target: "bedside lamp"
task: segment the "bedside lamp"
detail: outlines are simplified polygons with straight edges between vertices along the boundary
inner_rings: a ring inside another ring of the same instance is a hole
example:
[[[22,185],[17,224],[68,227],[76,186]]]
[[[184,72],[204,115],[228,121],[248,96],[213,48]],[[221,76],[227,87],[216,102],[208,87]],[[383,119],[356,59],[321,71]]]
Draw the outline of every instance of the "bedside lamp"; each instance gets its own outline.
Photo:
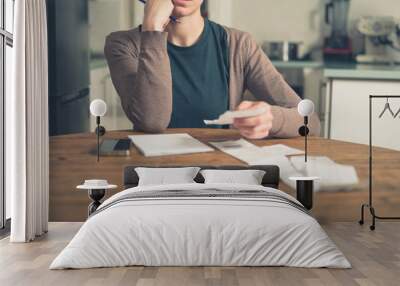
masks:
[[[296,197],[299,202],[301,202],[306,209],[311,210],[313,207],[313,199],[314,185],[314,181],[320,179],[317,177],[310,177],[304,176],[306,177],[289,177],[290,180],[296,181]],[[304,125],[299,128],[299,134],[305,138],[305,163],[307,163],[308,151],[307,140],[309,132],[308,123],[308,118],[313,114],[314,110],[314,104],[310,99],[306,99],[301,101],[298,105],[298,112],[304,119]],[[304,169],[307,170],[307,168]]]
[[[304,137],[305,137],[305,162],[307,162],[308,153],[307,138],[309,133],[308,122],[308,117],[312,115],[314,111],[314,104],[311,100],[307,99],[301,101],[298,105],[298,113],[302,116],[304,117],[304,125],[299,128],[299,134]]]
[[[104,135],[106,131],[104,127],[100,125],[101,119],[106,113],[107,109],[107,105],[106,104],[103,100],[99,99],[96,99],[91,102],[90,107],[90,111],[92,115],[96,117],[96,122],[97,126],[95,130],[95,132],[97,136],[97,161],[99,162],[100,155],[99,144],[100,136]]]

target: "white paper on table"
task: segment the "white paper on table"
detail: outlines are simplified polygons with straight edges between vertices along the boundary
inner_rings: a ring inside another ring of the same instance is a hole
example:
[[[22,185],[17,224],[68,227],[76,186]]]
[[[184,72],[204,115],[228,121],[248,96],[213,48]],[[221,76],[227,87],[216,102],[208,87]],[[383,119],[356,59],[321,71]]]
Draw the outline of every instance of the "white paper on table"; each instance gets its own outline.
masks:
[[[222,151],[228,150],[231,149],[250,148],[255,148],[253,147],[260,148],[255,145],[251,143],[244,139],[237,139],[239,140],[234,140],[215,142],[209,142],[210,144],[219,149]]]
[[[325,156],[308,156],[308,161],[309,162],[305,163],[305,157],[303,156],[294,156],[290,158],[290,160],[296,170],[305,173],[307,172],[306,167],[306,166],[310,166],[327,165],[332,165],[336,164],[334,161],[329,158]],[[314,176],[311,174],[306,174],[312,176]]]
[[[286,157],[282,155],[276,155],[278,156],[274,156],[259,158],[258,160],[254,160],[252,165],[274,165],[279,166],[280,170],[280,179],[287,185],[293,189],[296,189],[296,182],[292,180],[288,179],[291,177],[300,177],[305,176],[305,173],[303,173],[297,170],[293,167],[293,165],[290,160]]]
[[[249,142],[244,139],[239,139],[239,140],[219,142],[208,142],[212,145],[218,149],[250,165],[256,165],[252,162],[267,155],[268,154],[264,154],[263,150],[259,147]]]
[[[221,115],[220,115],[218,119],[212,120],[204,120],[205,125],[228,125],[233,124],[234,119],[237,118],[242,118],[258,116],[266,112],[266,108],[258,108],[256,109],[252,109],[233,111],[227,111]]]
[[[328,157],[320,156],[309,156],[306,164],[304,160],[304,156],[294,156],[289,159],[284,155],[288,149],[280,146],[274,147],[279,151],[284,149],[285,153],[272,152],[264,147],[259,147],[243,139],[238,140],[219,142],[209,142],[210,144],[224,152],[250,165],[277,165],[280,169],[280,178],[284,183],[294,189],[296,189],[296,182],[288,178],[293,177],[305,177],[315,176],[321,179],[315,181],[314,189],[316,192],[321,191],[343,190],[353,188],[359,181],[355,168],[353,166],[341,165],[336,163]]]
[[[359,183],[359,179],[356,171],[353,166],[345,165],[338,164],[329,158],[327,157],[309,157],[307,163],[304,162],[304,157],[302,156],[291,157],[291,161],[296,170],[300,172],[304,173],[308,176],[314,176],[319,177],[319,180],[315,182],[315,191],[326,191],[347,190],[352,188]]]
[[[275,165],[279,166],[280,170],[280,177],[286,184],[295,189],[297,183],[290,180],[289,181],[289,177],[296,176],[305,176],[296,170],[291,163],[288,158],[282,155],[271,155],[271,153],[243,139],[238,140],[221,142],[209,142],[210,144],[224,152],[250,165]]]
[[[299,155],[304,154],[304,151],[294,148],[288,146],[283,144],[277,144],[273,145],[260,147],[260,148],[269,153],[273,156],[281,155],[282,156],[286,156]]]

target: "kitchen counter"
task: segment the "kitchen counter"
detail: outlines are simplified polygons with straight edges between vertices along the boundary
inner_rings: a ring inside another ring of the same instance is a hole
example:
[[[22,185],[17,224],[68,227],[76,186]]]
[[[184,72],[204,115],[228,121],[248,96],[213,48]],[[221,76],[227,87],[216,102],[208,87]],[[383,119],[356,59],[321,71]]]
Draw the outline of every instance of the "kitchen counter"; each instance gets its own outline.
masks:
[[[378,65],[368,64],[346,63],[326,63],[319,61],[287,61],[289,62],[281,61],[277,61],[273,60],[272,63],[277,69],[322,69],[324,78],[356,79],[364,79],[387,80],[400,80],[400,65]]]
[[[357,79],[366,79],[389,80],[400,80],[400,65],[373,65],[350,63],[349,64],[343,63],[325,63],[318,61],[291,61],[287,62],[281,61],[272,61],[272,64],[279,69],[322,69],[325,78]],[[107,67],[107,63],[104,57],[95,57],[90,60],[90,70]]]
[[[381,65],[363,64],[359,64],[354,63],[350,64],[325,64],[323,70],[324,78],[356,79],[387,80],[400,80],[400,65]]]
[[[303,61],[299,60],[295,61],[277,61],[273,60],[272,63],[276,68],[281,69],[311,69],[322,68],[324,64],[323,62],[317,61]]]

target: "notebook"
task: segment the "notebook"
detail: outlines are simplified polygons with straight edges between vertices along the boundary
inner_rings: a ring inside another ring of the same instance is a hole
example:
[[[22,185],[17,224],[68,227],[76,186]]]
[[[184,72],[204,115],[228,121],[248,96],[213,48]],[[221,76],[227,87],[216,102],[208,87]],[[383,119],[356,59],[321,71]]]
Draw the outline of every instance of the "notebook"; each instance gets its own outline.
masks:
[[[214,151],[214,149],[203,143],[194,138],[188,134],[184,133],[180,134],[167,134],[145,135],[133,135],[129,136],[129,137],[133,143],[145,157],[157,156],[174,155],[196,153],[209,152]]]

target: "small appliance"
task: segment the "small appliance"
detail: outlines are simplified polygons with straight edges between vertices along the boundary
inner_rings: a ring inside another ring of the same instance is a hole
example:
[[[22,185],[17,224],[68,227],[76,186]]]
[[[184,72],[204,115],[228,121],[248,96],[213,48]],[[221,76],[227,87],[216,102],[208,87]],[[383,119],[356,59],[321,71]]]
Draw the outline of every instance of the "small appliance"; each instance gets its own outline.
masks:
[[[361,63],[384,64],[389,64],[394,63],[395,59],[388,52],[387,47],[390,47],[396,50],[400,50],[394,43],[390,38],[396,31],[398,36],[400,35],[400,31],[398,25],[393,17],[380,17],[366,16],[360,18],[357,27],[361,34],[365,35],[365,53],[357,56],[356,58],[357,62]]]
[[[298,54],[300,42],[291,42],[287,41],[273,42],[269,42],[267,41],[263,43],[262,47],[263,51],[267,54],[270,59],[273,60],[283,61],[285,62],[299,60],[299,56]]]
[[[331,0],[325,7],[325,22],[330,25],[332,30],[330,36],[325,39],[323,52],[324,56],[324,60],[328,62],[347,62],[352,60],[352,44],[347,32],[348,24],[348,19],[350,4],[350,0]]]

